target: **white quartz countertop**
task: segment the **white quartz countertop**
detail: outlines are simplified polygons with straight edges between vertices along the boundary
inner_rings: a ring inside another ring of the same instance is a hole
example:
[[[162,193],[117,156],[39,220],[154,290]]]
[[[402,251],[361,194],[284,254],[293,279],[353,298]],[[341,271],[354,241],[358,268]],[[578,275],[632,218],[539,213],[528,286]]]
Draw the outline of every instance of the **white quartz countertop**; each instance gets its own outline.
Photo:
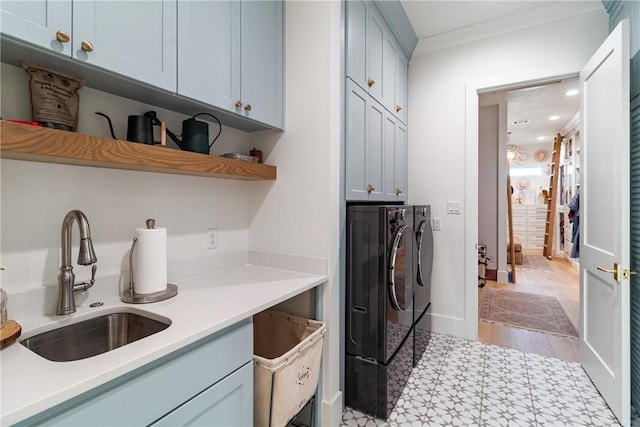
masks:
[[[90,318],[115,312],[140,312],[150,317],[170,319],[172,323],[168,328],[158,333],[103,354],[86,359],[69,362],[53,362],[45,359],[16,342],[0,352],[0,372],[1,386],[0,409],[0,425],[9,425],[18,422],[72,398],[238,322],[327,281],[327,276],[309,274],[250,265],[246,265],[174,283],[178,286],[178,295],[168,300],[149,304],[125,304],[117,297],[102,299],[103,306],[96,308],[81,306],[73,315],[15,319],[22,327],[22,334],[18,341],[42,332]]]

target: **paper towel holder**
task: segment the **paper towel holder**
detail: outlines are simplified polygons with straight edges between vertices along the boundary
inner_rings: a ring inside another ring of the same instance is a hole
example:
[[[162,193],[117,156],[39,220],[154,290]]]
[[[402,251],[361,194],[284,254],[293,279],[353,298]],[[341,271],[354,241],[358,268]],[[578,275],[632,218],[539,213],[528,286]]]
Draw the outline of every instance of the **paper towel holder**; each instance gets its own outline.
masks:
[[[162,291],[146,294],[139,294],[134,291],[133,256],[135,246],[137,242],[137,238],[134,237],[130,251],[129,258],[130,271],[129,278],[129,289],[124,291],[121,297],[122,302],[136,304],[142,304],[162,301],[173,297],[178,294],[178,289],[176,285],[168,283],[166,289]],[[146,220],[147,228],[154,228],[155,220]]]

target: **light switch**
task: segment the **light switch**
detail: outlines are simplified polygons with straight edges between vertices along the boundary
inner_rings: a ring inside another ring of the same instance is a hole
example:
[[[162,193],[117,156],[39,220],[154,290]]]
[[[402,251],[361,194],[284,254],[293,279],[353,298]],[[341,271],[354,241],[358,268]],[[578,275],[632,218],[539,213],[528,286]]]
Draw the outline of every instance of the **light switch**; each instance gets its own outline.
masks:
[[[461,202],[459,201],[448,201],[447,204],[447,213],[450,214],[461,214]]]

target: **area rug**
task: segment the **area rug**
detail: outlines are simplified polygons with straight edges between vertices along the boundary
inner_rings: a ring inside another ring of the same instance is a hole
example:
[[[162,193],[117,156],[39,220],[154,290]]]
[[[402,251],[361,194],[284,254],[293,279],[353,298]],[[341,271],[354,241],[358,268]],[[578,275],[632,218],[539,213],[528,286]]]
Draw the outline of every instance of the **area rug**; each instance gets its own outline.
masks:
[[[521,266],[516,266],[521,269],[534,270],[548,272],[555,272],[543,255],[533,254],[522,254],[523,261]]]
[[[557,298],[528,293],[491,288],[485,288],[482,293],[479,320],[498,323],[508,326],[557,335],[571,337],[578,337],[578,334],[562,308]]]

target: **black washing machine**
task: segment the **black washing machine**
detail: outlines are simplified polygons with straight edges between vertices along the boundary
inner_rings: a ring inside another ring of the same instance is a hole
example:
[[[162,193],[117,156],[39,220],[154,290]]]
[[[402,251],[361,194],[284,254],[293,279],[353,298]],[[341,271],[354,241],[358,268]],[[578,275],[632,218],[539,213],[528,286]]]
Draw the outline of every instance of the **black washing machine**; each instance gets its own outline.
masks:
[[[416,280],[414,296],[414,311],[413,322],[415,333],[414,341],[415,345],[413,361],[414,365],[416,365],[426,349],[431,336],[431,276],[433,264],[433,235],[431,219],[431,209],[430,205],[413,206],[414,222],[416,232],[417,252],[418,264],[416,270]]]
[[[346,326],[345,385],[345,405],[386,420],[397,401],[411,373],[414,355],[413,331],[414,303],[414,284],[416,275],[417,257],[412,206],[349,205],[347,209]]]

